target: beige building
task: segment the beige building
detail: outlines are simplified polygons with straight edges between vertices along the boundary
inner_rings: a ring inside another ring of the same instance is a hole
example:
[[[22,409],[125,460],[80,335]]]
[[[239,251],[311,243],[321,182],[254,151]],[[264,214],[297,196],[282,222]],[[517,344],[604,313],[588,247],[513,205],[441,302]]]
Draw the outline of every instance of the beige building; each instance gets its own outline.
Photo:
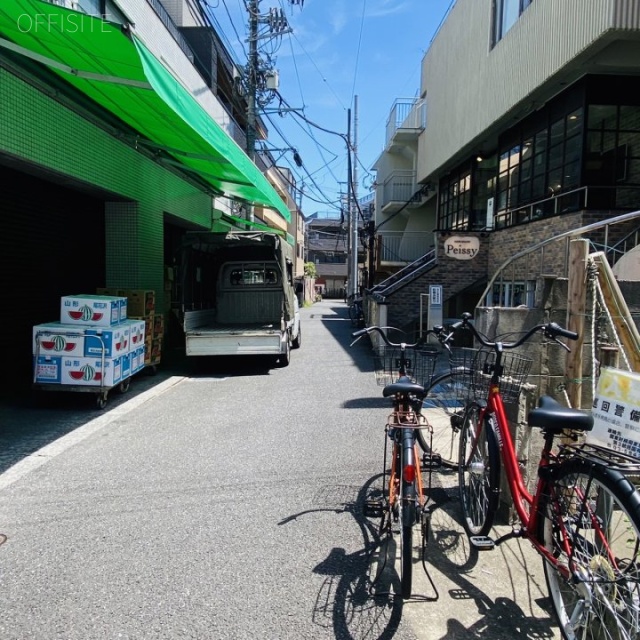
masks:
[[[416,326],[424,309],[422,298],[431,285],[442,285],[444,317],[455,317],[479,303],[507,306],[533,305],[541,274],[563,276],[564,249],[530,260],[506,279],[501,278],[486,292],[489,281],[510,257],[554,235],[640,209],[640,100],[635,89],[640,72],[640,2],[630,0],[456,0],[423,58],[419,98],[395,102],[388,121],[385,149],[376,162],[376,224],[378,231],[372,299],[385,304],[391,324]],[[613,263],[637,242],[638,219],[596,230],[586,235],[595,247],[602,248]],[[463,254],[473,245],[473,256]]]

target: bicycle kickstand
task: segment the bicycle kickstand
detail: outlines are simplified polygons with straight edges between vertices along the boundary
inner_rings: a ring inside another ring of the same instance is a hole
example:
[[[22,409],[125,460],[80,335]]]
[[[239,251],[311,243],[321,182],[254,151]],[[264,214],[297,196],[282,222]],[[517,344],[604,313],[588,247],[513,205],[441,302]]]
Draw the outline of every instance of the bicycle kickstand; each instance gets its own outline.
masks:
[[[432,509],[426,505],[422,511],[421,520],[422,546],[421,561],[423,570],[433,590],[434,594],[433,596],[423,596],[425,600],[436,601],[439,599],[439,593],[435,584],[429,572],[426,560],[428,540],[429,540],[429,528]]]

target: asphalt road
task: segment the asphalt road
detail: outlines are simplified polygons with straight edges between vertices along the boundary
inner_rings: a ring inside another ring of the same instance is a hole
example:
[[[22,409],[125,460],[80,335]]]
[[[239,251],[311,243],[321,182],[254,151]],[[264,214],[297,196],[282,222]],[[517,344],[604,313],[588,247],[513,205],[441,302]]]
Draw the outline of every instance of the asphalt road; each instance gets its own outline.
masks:
[[[0,535],[0,583],[1,587],[0,640],[198,639],[363,639],[560,638],[547,612],[541,561],[515,540],[492,552],[471,552],[458,522],[454,475],[443,471],[433,475],[432,499],[437,502],[428,549],[428,577],[416,557],[415,573],[416,597],[409,601],[370,594],[371,580],[380,558],[375,522],[362,515],[364,499],[379,489],[387,405],[374,381],[369,348],[364,340],[349,348],[351,328],[343,302],[326,300],[302,311],[303,341],[286,369],[202,360],[173,359],[154,377],[135,378],[128,394],[111,398],[105,412],[96,411],[88,394],[51,394],[36,406],[28,396],[5,399],[0,405]],[[396,574],[387,568],[382,583],[394,590]]]

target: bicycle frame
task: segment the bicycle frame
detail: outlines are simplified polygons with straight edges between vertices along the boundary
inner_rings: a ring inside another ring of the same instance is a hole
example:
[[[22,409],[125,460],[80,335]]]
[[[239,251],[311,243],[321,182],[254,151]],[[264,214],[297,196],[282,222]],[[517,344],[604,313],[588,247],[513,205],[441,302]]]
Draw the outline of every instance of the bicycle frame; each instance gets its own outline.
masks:
[[[385,430],[385,437],[387,437],[390,429],[396,430],[393,440],[393,444],[391,454],[391,466],[388,487],[388,497],[390,506],[393,507],[396,502],[396,498],[401,499],[398,485],[400,475],[397,471],[397,464],[401,461],[404,431],[408,429],[413,431],[420,426],[419,421],[419,416],[415,414],[416,424],[403,424],[400,416],[409,414],[399,407],[395,407],[393,413],[389,416],[393,421],[389,420]],[[422,476],[420,468],[420,462],[421,458],[419,454],[417,442],[414,441],[413,450],[413,465],[415,469],[415,475],[416,491],[420,508],[424,507],[425,499],[423,489]],[[385,447],[384,464],[384,469],[388,468],[386,459],[387,451],[387,447]]]
[[[480,412],[477,437],[481,428],[490,428],[494,430],[510,493],[521,526],[520,535],[529,540],[540,555],[557,569],[566,579],[572,575],[571,568],[561,565],[538,537],[539,519],[545,516],[540,514],[539,503],[549,484],[541,473],[538,478],[533,496],[527,489],[516,455],[516,451],[506,415],[505,408],[499,389],[499,376],[494,372],[490,386],[486,405]],[[558,457],[552,452],[553,436],[546,436],[537,469],[542,469],[554,463]],[[565,531],[561,531],[567,554],[571,556],[570,548]],[[497,357],[495,368],[500,371],[500,356]],[[606,537],[600,533],[604,544],[606,544]],[[562,522],[562,518],[558,518],[558,523]],[[495,415],[495,420],[490,419]]]

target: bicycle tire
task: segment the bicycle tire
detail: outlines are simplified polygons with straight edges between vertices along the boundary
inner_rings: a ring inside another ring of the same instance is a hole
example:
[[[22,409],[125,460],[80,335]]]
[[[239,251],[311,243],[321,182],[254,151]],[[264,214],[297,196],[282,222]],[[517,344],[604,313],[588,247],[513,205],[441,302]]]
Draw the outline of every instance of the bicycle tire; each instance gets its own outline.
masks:
[[[567,640],[594,640],[604,638],[631,640],[640,638],[640,496],[630,481],[619,471],[600,465],[593,465],[583,460],[569,460],[557,466],[543,494],[539,514],[538,538],[563,567],[573,562],[580,577],[576,580],[575,573],[566,580],[551,562],[544,562],[545,577],[553,606],[563,637]],[[590,600],[589,606],[584,606],[585,600]],[[585,590],[591,595],[585,599]]]
[[[481,409],[479,403],[473,402],[467,406],[459,443],[459,455],[460,463],[458,467],[459,487],[463,526],[470,536],[486,536],[492,527],[499,502],[500,474],[500,461],[498,445],[493,428],[489,423],[489,416],[484,416],[484,424],[478,425]]]
[[[416,523],[417,505],[417,490],[416,481],[407,481],[404,476],[403,470],[406,465],[416,466],[416,472],[420,472],[414,454],[414,442],[412,438],[409,445],[404,439],[405,433],[401,438],[399,461],[397,469],[399,476],[399,497],[400,553],[400,571],[401,593],[403,599],[411,598],[412,590],[413,558],[413,528]]]
[[[359,322],[359,310],[356,304],[351,304],[349,307],[349,315],[351,323],[353,327],[357,327]]]
[[[401,529],[400,546],[401,568],[401,594],[403,599],[407,599],[411,597],[412,593],[413,554],[413,526],[403,525]]]
[[[466,402],[466,397],[471,385],[471,370],[464,368],[460,368],[454,373],[450,372],[437,376],[427,388],[421,412],[432,429],[420,429],[417,433],[417,438],[421,448],[425,453],[440,456],[443,465],[452,468],[457,468],[459,459],[459,434],[463,424]]]

